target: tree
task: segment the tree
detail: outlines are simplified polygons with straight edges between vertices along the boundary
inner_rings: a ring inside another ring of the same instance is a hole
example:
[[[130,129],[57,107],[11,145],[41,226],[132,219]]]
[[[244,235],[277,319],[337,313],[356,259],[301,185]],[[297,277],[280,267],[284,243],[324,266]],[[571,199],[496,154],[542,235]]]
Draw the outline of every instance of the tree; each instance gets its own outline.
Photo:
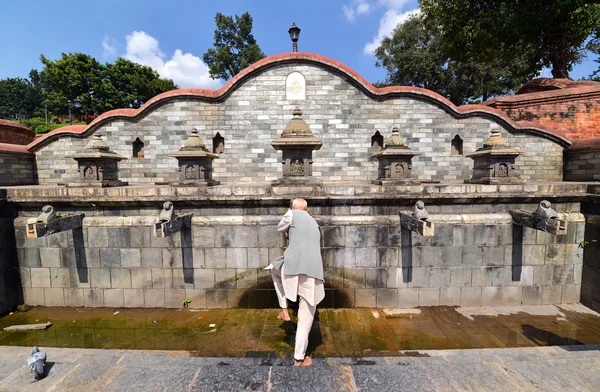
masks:
[[[458,105],[481,97],[485,100],[493,96],[506,94],[523,84],[528,77],[522,56],[517,56],[511,61],[494,60],[488,64],[481,63],[477,58],[465,58],[459,62],[446,55],[440,31],[432,28],[427,29],[423,22],[423,17],[415,15],[396,27],[391,36],[384,38],[380,46],[375,52],[377,59],[376,65],[387,70],[385,85],[408,85],[426,88],[443,95]]]
[[[590,36],[597,40],[600,29],[600,4],[593,0],[526,0],[420,0],[422,11],[430,28],[440,28],[441,38],[445,45],[445,53],[457,60],[468,59],[479,55],[484,63],[488,63],[493,59],[498,57],[505,61],[512,59],[518,53],[532,53],[527,60],[529,73],[539,72],[543,67],[551,67],[553,78],[567,78],[573,65],[579,63],[583,57],[586,41]]]
[[[203,56],[203,60],[209,67],[209,73],[212,79],[222,79],[227,80],[233,77],[243,69],[265,57],[259,46],[251,33],[252,27],[252,18],[247,11],[241,17],[235,16],[235,22],[232,17],[217,13],[215,19],[217,28],[214,34],[214,48],[208,49]]]
[[[36,109],[41,106],[42,97],[39,88],[27,79],[19,78],[7,78],[0,81],[0,117],[17,120],[33,116]]]

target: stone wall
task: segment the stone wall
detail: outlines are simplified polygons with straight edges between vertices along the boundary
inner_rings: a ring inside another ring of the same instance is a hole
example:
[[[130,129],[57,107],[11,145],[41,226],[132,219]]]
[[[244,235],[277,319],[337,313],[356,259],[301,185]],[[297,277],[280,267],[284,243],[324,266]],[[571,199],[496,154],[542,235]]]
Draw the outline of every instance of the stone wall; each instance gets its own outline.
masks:
[[[355,203],[349,200],[343,203],[312,202],[310,211],[320,224],[323,232],[322,253],[325,267],[326,297],[323,307],[380,307],[384,308],[444,305],[478,306],[483,305],[527,305],[579,302],[583,253],[578,245],[584,237],[584,222],[577,203],[558,203],[553,206],[559,211],[569,210],[568,236],[556,236],[526,228],[514,227],[506,210],[516,208],[535,211],[537,204],[441,204],[428,206],[435,229],[435,236],[427,238],[400,228],[398,212],[411,206],[385,202]],[[197,207],[187,203],[176,208],[178,213],[194,212],[192,229],[164,238],[153,237],[152,226],[160,210],[148,207],[86,209],[83,229],[55,234],[39,239],[26,238],[25,222],[35,211],[25,208],[15,222],[15,234],[25,302],[32,305],[58,306],[155,307],[179,308],[184,297],[192,299],[190,306],[198,308],[257,307],[277,307],[270,276],[263,268],[284,251],[285,238],[275,229],[288,201],[282,198],[276,207],[249,202],[245,205],[231,206],[213,201],[211,206]],[[82,209],[72,207],[60,209],[64,214]]]
[[[5,151],[0,151],[0,186],[27,185],[37,184],[37,173],[35,163],[35,156],[31,154],[16,153]]]
[[[582,140],[574,143],[572,147],[565,152],[565,160],[564,177],[565,181],[600,181],[600,137],[594,139]]]
[[[314,153],[313,176],[329,181],[370,180],[377,178],[377,161],[371,158],[371,139],[377,131],[388,138],[394,125],[400,127],[400,134],[411,149],[422,154],[413,159],[413,177],[426,181],[436,180],[445,181],[470,179],[473,161],[465,155],[481,147],[493,128],[499,128],[507,143],[522,150],[517,162],[524,180],[562,180],[563,147],[541,133],[517,131],[490,113],[461,114],[422,92],[375,99],[335,69],[315,64],[286,64],[282,62],[237,83],[232,92],[219,101],[173,93],[168,99],[164,99],[133,119],[127,119],[122,116],[100,121],[94,132],[100,134],[113,151],[130,159],[119,163],[121,179],[144,184],[177,179],[177,161],[167,155],[179,149],[195,126],[209,149],[217,132],[225,139],[225,151],[214,163],[214,178],[224,183],[251,183],[275,180],[281,176],[280,154],[270,144],[278,136],[292,116],[292,111],[297,105],[303,112],[303,118],[311,127],[315,136],[323,140],[323,147]],[[82,150],[91,136],[90,132],[85,139],[64,135],[36,148],[40,184],[61,182],[76,176],[76,163],[64,156]],[[286,101],[286,77],[293,72],[301,72],[306,80],[306,99],[302,101]],[[456,134],[463,140],[463,155],[453,155],[451,143]],[[137,138],[144,143],[144,158],[133,158],[133,143]]]

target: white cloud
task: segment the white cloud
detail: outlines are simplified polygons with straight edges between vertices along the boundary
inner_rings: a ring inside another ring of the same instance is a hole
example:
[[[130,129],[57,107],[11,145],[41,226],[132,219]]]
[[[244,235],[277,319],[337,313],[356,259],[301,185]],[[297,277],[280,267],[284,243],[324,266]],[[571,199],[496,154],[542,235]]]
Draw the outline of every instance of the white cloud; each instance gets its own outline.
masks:
[[[111,57],[115,55],[116,51],[116,41],[108,36],[109,35],[105,35],[102,41],[103,52],[103,56],[106,57]]]
[[[377,34],[372,41],[366,44],[363,49],[363,53],[366,54],[372,55],[375,50],[380,46],[381,42],[384,38],[392,33],[396,26],[406,20],[411,16],[420,13],[418,8],[400,14],[396,9],[389,9],[384,15],[381,20]]]
[[[378,4],[386,7],[390,9],[400,10],[400,9],[404,7],[404,5],[408,3],[411,0],[378,0]]]
[[[371,9],[371,5],[368,1],[364,0],[355,0],[354,5],[342,5],[342,9],[347,20],[351,22],[358,16],[364,14],[368,14]]]
[[[209,75],[208,66],[198,57],[190,53],[183,53],[180,49],[176,49],[172,57],[165,61],[166,56],[160,49],[158,40],[143,31],[135,31],[126,36],[126,53],[123,57],[137,63],[149,66],[155,70],[161,77],[171,79],[182,88],[187,88],[194,87],[215,89],[220,87],[222,83],[220,80],[212,80]]]

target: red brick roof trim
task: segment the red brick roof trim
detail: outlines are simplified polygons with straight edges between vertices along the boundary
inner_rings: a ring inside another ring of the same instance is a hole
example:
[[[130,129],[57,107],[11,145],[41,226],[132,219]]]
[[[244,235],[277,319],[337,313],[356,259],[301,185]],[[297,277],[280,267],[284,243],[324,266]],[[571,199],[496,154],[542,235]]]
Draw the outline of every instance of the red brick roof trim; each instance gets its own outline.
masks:
[[[591,151],[600,150],[600,138],[591,138],[589,139],[582,139],[573,141],[571,147],[566,151],[567,153],[582,152],[590,150]]]
[[[5,153],[18,154],[33,155],[33,153],[29,151],[28,147],[24,145],[20,145],[4,143],[0,143],[0,154]]]
[[[498,108],[514,108],[522,106],[526,106],[553,103],[564,101],[570,101],[586,99],[591,99],[600,97],[600,82],[597,85],[554,90],[531,93],[517,95],[505,97],[496,97],[482,103],[482,105]]]
[[[241,71],[218,90],[200,89],[189,88],[169,91],[155,96],[139,109],[118,109],[104,113],[83,129],[79,129],[63,127],[36,139],[27,146],[32,152],[61,135],[70,135],[76,137],[86,137],[93,133],[97,128],[106,122],[118,119],[130,121],[135,121],[157,106],[174,99],[189,98],[212,102],[222,102],[240,85],[255,74],[278,65],[303,63],[318,64],[343,77],[371,98],[381,100],[404,97],[427,100],[457,117],[486,116],[500,122],[517,133],[526,133],[535,134],[558,143],[564,147],[568,147],[571,143],[564,135],[554,130],[538,125],[516,123],[508,117],[505,113],[484,105],[466,105],[457,107],[447,99],[432,91],[421,88],[405,86],[395,86],[380,88],[376,88],[360,75],[345,65],[335,60],[316,54],[301,52],[277,54],[263,59]]]
[[[29,128],[24,125],[17,122],[12,121],[3,119],[0,119],[0,127],[6,126],[7,127],[17,128],[33,133]]]

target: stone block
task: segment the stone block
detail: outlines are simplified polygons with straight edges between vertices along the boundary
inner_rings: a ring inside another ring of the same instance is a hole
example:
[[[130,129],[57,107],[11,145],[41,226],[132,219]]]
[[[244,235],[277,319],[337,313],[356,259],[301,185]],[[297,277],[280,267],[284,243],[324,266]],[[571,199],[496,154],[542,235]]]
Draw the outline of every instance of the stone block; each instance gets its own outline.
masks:
[[[205,248],[205,264],[207,268],[222,268],[226,267],[226,252],[225,248]]]
[[[218,308],[223,309],[227,308],[228,303],[227,301],[228,299],[227,290],[221,289],[215,290],[206,290],[206,298],[207,308],[211,309]]]
[[[36,268],[41,267],[40,254],[39,249],[35,248],[22,248],[18,250],[19,266],[23,267]]]
[[[214,227],[192,227],[193,239],[193,243],[194,247],[198,247],[202,248],[213,247],[215,246],[216,231]]]
[[[92,288],[88,289],[83,289],[84,294],[84,307],[104,307],[104,289],[100,288]]]
[[[247,255],[247,249],[242,247],[237,248],[226,248],[225,257],[225,268],[247,268],[248,264]]]
[[[583,267],[582,265],[574,265],[573,268],[573,282],[575,285],[579,285],[582,283],[582,279]]]
[[[162,248],[163,262],[163,268],[183,268],[182,252],[182,248]]]
[[[160,249],[152,248],[145,248],[141,250],[141,266],[145,268],[162,268],[163,265],[162,252]]]
[[[60,252],[59,248],[39,248],[40,256],[41,266],[46,268],[55,267],[61,267]]]
[[[478,267],[483,266],[483,254],[482,247],[476,246],[464,246],[462,256],[462,265],[465,266]]]
[[[64,288],[64,302],[66,307],[84,307],[84,289],[76,288]]]
[[[70,274],[71,270],[67,268],[50,268],[50,272],[51,284],[52,287],[61,288],[71,287],[71,276]],[[72,270],[74,272],[76,271]]]
[[[385,288],[388,280],[388,274],[387,270],[383,269],[366,269],[365,272],[366,283],[367,287],[378,288]],[[324,280],[331,282],[331,277],[329,280],[326,276]],[[340,269],[331,269],[334,271],[343,271]]]
[[[62,267],[71,268],[76,268],[77,266],[77,261],[76,250],[73,248],[60,248],[61,265]]]
[[[377,262],[377,266],[381,268],[396,267],[399,265],[399,248],[395,247],[377,247],[377,254],[376,258]]]
[[[474,243],[474,234],[475,230],[473,225],[453,225],[453,246],[457,246],[459,247],[464,246],[468,246],[479,245]]]
[[[32,287],[31,277],[30,268],[23,267],[19,267],[19,274],[21,281],[21,286],[24,288],[28,287]]]
[[[403,269],[403,280],[407,281],[409,287],[429,287],[430,281],[430,268],[418,267],[420,268]]]
[[[325,247],[345,247],[345,228],[340,226],[325,226],[321,228],[323,243]]]
[[[461,287],[461,301],[460,306],[462,307],[481,306],[481,299],[482,287]]]
[[[376,289],[376,308],[398,308],[398,293],[397,289]]]
[[[342,270],[343,272],[343,286],[347,288],[366,288],[366,270],[364,269],[347,268]],[[389,283],[390,276],[388,272],[388,281]],[[387,286],[390,288],[392,286]]]
[[[230,226],[221,226],[215,228],[215,246],[224,248],[233,246],[237,246],[236,242],[235,233],[235,228]],[[256,245],[253,246],[256,247]]]
[[[70,233],[72,237],[71,231],[67,231],[69,232],[61,232],[52,234],[45,237],[46,238],[48,247],[57,247],[57,248],[69,246],[69,242],[68,238]]]
[[[537,266],[522,266],[521,269],[520,284],[524,286],[529,286],[534,285],[534,270]],[[513,283],[515,283],[514,280]]]
[[[561,244],[550,244],[545,247],[546,252],[545,257],[545,264],[555,264],[553,265],[561,264],[565,264],[566,252],[566,246]]]
[[[93,269],[89,269],[89,275],[91,288],[96,289],[111,288],[110,269],[99,269],[95,268]]]
[[[537,305],[542,305],[542,298],[543,288],[540,286],[526,286],[522,288],[522,303],[524,306]]]
[[[131,227],[130,229],[129,227],[130,245],[133,248],[138,248],[142,249],[151,247],[151,239],[153,227]]]
[[[108,240],[108,232],[106,227],[87,227],[87,241],[88,247],[93,248],[108,248],[109,245]]]
[[[462,247],[458,246],[443,246],[438,248],[441,250],[441,260],[440,258],[441,265],[437,266],[450,267],[458,267],[462,265],[462,256],[463,252]]]
[[[474,225],[474,244],[480,246],[493,246],[502,244],[502,230],[496,225]]]
[[[234,289],[236,286],[236,269],[222,269],[215,269],[215,287],[221,289]]]
[[[377,256],[377,248],[373,247],[368,247],[364,248],[356,248],[356,267],[363,268],[376,268],[378,263]]]
[[[168,308],[175,309],[179,308],[183,308],[182,302],[186,296],[186,293],[184,289],[165,289],[165,307]]]
[[[120,249],[118,248],[106,248],[104,249],[100,249],[100,260],[102,268],[118,268],[121,266],[121,262]]]
[[[419,288],[399,288],[398,291],[398,308],[411,308],[419,306]]]
[[[235,243],[231,245],[242,248],[258,247],[258,232],[257,227],[236,226],[234,229]],[[277,232],[274,227],[274,232]]]
[[[273,261],[284,254],[285,249],[283,248],[269,248],[269,256],[268,256],[270,261]]]
[[[248,268],[263,268],[269,265],[268,250],[267,248],[247,248],[247,256]]]
[[[481,306],[498,306],[502,305],[503,287],[482,287],[481,298]]]
[[[522,245],[523,244],[531,245],[536,244],[538,230],[531,228],[527,227],[523,227]]]
[[[554,265],[537,265],[532,268],[534,268],[534,272],[533,276],[534,280],[534,285],[538,286],[542,286],[551,285],[554,277]]]
[[[583,264],[583,260],[584,254],[589,251],[583,249],[587,249],[589,245],[583,247],[578,244],[565,244],[565,264],[570,264],[579,265]],[[596,258],[600,256],[600,252],[596,251]],[[594,249],[590,247],[590,254]]]
[[[509,286],[513,285],[512,267],[503,266],[501,267],[493,267],[493,272],[492,285],[499,287],[505,286]]]
[[[523,263],[525,265],[543,265],[545,261],[545,245],[523,245],[523,253],[522,251]]]
[[[100,249],[96,248],[86,248],[85,251],[85,263],[87,268],[101,268],[100,253]]]
[[[449,268],[450,276],[450,286],[458,287],[467,286],[471,286],[471,268]]]
[[[248,290],[244,289],[231,289],[227,291],[227,308],[248,308],[249,301],[248,298]]]
[[[126,268],[137,268],[142,266],[141,261],[141,253],[140,249],[132,248],[127,249],[120,249],[121,267]]]
[[[551,283],[551,285],[555,285],[574,284],[574,265],[554,265]]]
[[[576,303],[580,302],[581,292],[581,285],[563,285],[562,288],[562,294],[561,303]]]
[[[435,233],[431,240],[431,246],[453,246],[453,226],[449,225],[436,225],[435,229]]]
[[[143,289],[144,293],[144,307],[149,308],[165,308],[165,294],[164,296],[165,290],[163,289]]]
[[[442,259],[442,247],[424,246],[419,247],[414,247],[412,254],[412,265],[415,267],[439,267],[441,263],[440,262]]]
[[[46,287],[51,287],[50,272],[49,268],[30,268],[31,286],[35,288]]]
[[[258,234],[258,247],[261,248],[277,247],[281,245],[280,242],[281,235],[274,226],[260,226],[257,228]],[[248,248],[254,248],[253,246]]]
[[[344,233],[345,241],[344,246],[350,248],[360,248],[367,247],[369,242],[374,243],[374,240],[369,241],[367,237],[369,233],[367,226],[345,226],[345,235]]]
[[[191,300],[188,307],[194,309],[205,309],[207,305],[206,302],[206,290],[186,289],[185,292],[187,298]]]
[[[181,232],[177,232],[167,237],[157,237],[153,235],[151,237],[151,248],[182,248],[181,237]]]
[[[500,246],[488,246],[482,247],[483,259],[483,264],[487,266],[501,266],[505,264],[505,251],[504,247]]]
[[[110,270],[111,288],[115,289],[119,289],[132,288],[131,283],[131,274],[129,269],[121,269],[115,268]],[[105,296],[105,302],[106,300],[106,294]]]
[[[215,269],[194,269],[194,288],[198,290],[199,289],[207,289],[214,288],[215,284]]]
[[[24,303],[33,306],[45,306],[44,288],[36,287],[24,287],[23,289],[24,299]]]
[[[135,268],[130,270],[131,274],[131,287],[139,289],[146,288],[152,288],[153,286],[152,276],[151,269],[147,268]]]
[[[439,306],[456,306],[460,305],[461,291],[461,287],[441,287],[440,290],[440,299]]]
[[[542,305],[549,305],[560,304],[561,302],[562,290],[562,286],[543,286],[542,289],[542,302],[541,300]]]
[[[337,249],[330,249],[333,259],[333,263],[335,268],[354,268],[356,265],[356,248],[341,248]]]
[[[256,269],[236,269],[236,288],[240,289],[241,288],[249,288],[253,287],[257,285],[257,273]]]
[[[377,303],[377,289],[373,289],[367,288],[363,289],[357,288],[355,291],[355,306],[358,307],[368,307],[366,308],[376,307]]]
[[[475,286],[484,287],[489,287],[493,285],[493,273],[494,267],[475,267],[471,269],[471,285],[475,287]]]
[[[65,306],[64,296],[64,292],[63,288],[44,288],[45,306],[52,307],[61,307]]]
[[[387,235],[388,240],[387,242],[388,246],[398,246],[402,245],[401,242],[401,227],[399,226],[388,226]]]
[[[156,289],[160,289],[169,288],[172,286],[172,269],[156,268],[151,268],[152,280],[152,288]]]
[[[419,288],[419,307],[424,306],[439,306],[440,300],[440,288]]]
[[[431,268],[430,273],[430,286],[438,288],[441,287],[446,287],[451,285],[451,272],[450,274],[451,269],[447,268]]]
[[[109,227],[107,228],[108,242],[108,247],[121,248],[130,248],[130,241],[129,228],[119,228]]]
[[[518,286],[510,286],[502,288],[502,306],[520,306],[522,302],[522,287]]]
[[[123,289],[124,302],[123,306],[127,308],[144,308],[144,291],[140,288],[136,288],[132,289]]]
[[[122,308],[124,305],[124,289],[104,289],[104,307]]]

